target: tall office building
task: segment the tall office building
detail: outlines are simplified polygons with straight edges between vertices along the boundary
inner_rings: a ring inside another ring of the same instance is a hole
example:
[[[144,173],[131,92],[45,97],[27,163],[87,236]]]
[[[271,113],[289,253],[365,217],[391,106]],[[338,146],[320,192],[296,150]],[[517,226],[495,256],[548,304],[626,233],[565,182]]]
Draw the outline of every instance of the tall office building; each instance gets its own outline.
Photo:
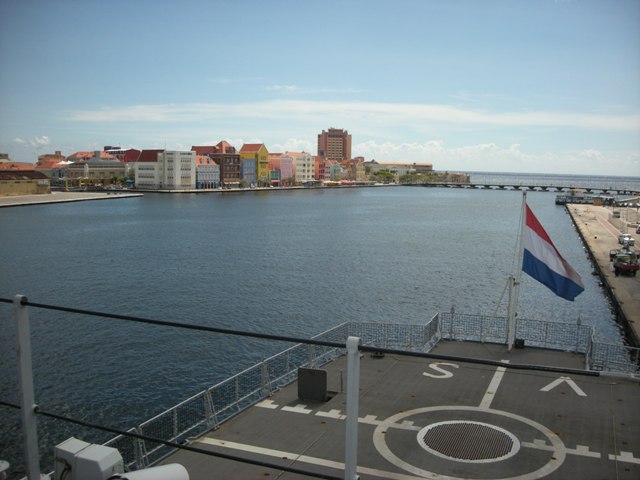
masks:
[[[351,159],[351,136],[346,130],[331,128],[327,131],[323,130],[321,134],[318,135],[318,156],[323,157],[328,160],[337,160],[339,161]]]

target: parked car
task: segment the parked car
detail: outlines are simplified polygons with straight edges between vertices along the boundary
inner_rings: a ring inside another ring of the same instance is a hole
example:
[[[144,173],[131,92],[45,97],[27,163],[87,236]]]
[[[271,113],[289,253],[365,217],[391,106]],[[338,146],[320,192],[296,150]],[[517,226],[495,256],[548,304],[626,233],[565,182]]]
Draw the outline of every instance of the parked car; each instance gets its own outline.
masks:
[[[632,246],[635,245],[635,239],[629,234],[621,234],[618,239],[618,243],[622,245],[628,246]]]
[[[636,276],[637,272],[640,268],[638,261],[638,256],[636,252],[626,251],[622,250],[614,256],[612,263],[612,267],[616,277],[623,275]]]

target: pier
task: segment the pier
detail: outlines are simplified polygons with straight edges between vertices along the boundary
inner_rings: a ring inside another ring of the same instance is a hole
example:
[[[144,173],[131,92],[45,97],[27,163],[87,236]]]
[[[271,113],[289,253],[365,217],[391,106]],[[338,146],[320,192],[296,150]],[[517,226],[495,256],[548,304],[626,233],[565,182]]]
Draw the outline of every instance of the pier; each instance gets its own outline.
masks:
[[[116,190],[111,191],[107,190],[100,192],[53,192],[49,194],[10,196],[4,196],[0,197],[0,208],[5,207],[12,207],[42,204],[65,203],[71,202],[95,200],[118,199],[137,197],[143,197],[142,193],[128,191]]]
[[[614,218],[610,208],[600,206],[571,204],[566,207],[576,227],[588,250],[598,274],[602,280],[603,285],[609,293],[614,306],[617,321],[625,328],[627,336],[636,347],[640,345],[640,276],[616,276],[612,270],[609,255],[610,250],[622,247],[618,242],[618,236],[623,233],[628,233],[628,223]]]

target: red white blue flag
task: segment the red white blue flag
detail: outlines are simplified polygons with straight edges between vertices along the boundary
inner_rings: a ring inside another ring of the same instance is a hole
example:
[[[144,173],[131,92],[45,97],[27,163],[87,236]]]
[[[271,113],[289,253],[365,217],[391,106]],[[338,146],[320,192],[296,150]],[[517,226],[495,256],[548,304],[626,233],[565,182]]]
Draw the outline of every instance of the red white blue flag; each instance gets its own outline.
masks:
[[[529,207],[526,204],[526,219],[524,231],[524,242],[523,271],[552,290],[557,295],[571,301],[584,290],[584,286],[579,275],[560,254],[544,229]]]

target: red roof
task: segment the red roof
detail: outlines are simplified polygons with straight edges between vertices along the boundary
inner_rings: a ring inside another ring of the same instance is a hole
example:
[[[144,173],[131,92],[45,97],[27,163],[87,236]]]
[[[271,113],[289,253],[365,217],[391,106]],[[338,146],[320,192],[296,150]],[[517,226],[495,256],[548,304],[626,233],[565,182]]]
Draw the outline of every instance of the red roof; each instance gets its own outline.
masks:
[[[35,166],[35,165],[31,163],[15,162],[0,162],[0,170],[29,170],[33,171]]]
[[[197,156],[198,155],[204,155],[208,153],[211,154],[216,153],[216,147],[214,146],[192,146],[190,151],[195,151]]]
[[[67,157],[67,161],[79,162],[77,161],[87,160],[95,157],[95,151],[79,151]],[[104,151],[99,151],[100,158],[107,159],[115,159],[116,157]]]
[[[164,152],[164,149],[151,149],[149,150],[142,150],[137,160],[139,162],[157,162],[157,157],[158,153]]]
[[[263,146],[265,144],[244,144],[241,149],[240,152],[256,152],[260,150]]]
[[[232,145],[225,141],[221,141],[215,146],[218,148],[218,152],[215,153],[220,153],[227,154],[236,153],[235,147],[232,146]]]
[[[49,156],[48,158],[42,157],[40,158],[35,166],[36,169],[42,168],[43,169],[64,168],[67,164],[64,157],[56,156]]]
[[[138,159],[141,152],[140,150],[134,149],[127,149],[125,152],[123,159],[124,163],[136,162]]]

